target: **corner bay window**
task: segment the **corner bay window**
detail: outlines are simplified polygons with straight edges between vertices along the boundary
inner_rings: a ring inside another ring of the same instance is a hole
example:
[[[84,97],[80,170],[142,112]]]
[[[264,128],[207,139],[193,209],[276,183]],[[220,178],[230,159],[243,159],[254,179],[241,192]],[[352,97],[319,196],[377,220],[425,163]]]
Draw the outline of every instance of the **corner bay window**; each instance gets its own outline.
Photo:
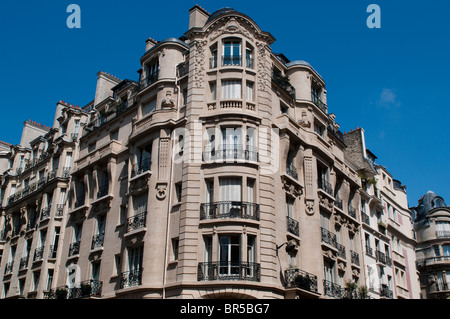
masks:
[[[225,66],[232,65],[236,65],[240,66],[241,64],[241,42],[237,40],[234,40],[230,41],[225,41],[223,44],[223,48],[222,65]]]
[[[252,235],[228,234],[223,234],[213,238],[212,236],[204,236],[205,258],[205,262],[199,263],[198,270],[198,281],[224,280],[236,280],[259,281],[260,277],[260,271],[259,264],[255,263],[256,259],[256,236]],[[217,253],[213,248],[217,237]]]

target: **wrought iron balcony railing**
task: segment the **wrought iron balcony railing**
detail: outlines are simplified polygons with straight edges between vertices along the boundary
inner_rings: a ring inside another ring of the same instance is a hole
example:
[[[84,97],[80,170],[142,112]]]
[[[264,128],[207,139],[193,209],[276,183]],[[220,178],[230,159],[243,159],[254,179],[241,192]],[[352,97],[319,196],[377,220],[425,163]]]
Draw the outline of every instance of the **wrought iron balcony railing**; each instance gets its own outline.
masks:
[[[99,248],[103,247],[104,241],[104,233],[103,233],[93,236],[91,244],[91,249]]]
[[[327,113],[327,106],[320,98],[316,93],[312,92],[311,93],[311,101],[325,113]]]
[[[296,168],[292,163],[288,163],[286,167],[286,174],[297,180],[298,180],[298,174]]]
[[[361,212],[361,218],[363,222],[364,223],[370,226],[370,219],[369,215],[368,215],[365,213]]]
[[[69,249],[68,256],[71,257],[79,254],[80,242],[81,241],[77,241],[70,244]]]
[[[392,262],[391,258],[389,256],[382,252],[378,250],[376,250],[376,257],[377,261],[382,263],[383,264],[389,266],[391,266]]]
[[[33,261],[34,262],[43,260],[43,257],[44,247],[39,247],[35,249]]]
[[[202,262],[198,264],[198,281],[213,281],[222,280],[226,281],[230,280],[249,281],[253,281],[260,282],[260,264],[257,263],[225,261],[218,261],[216,262]]]
[[[286,216],[287,222],[287,230],[288,232],[293,234],[297,236],[299,236],[299,222],[296,220],[288,216]]]
[[[337,249],[338,247],[337,239],[335,234],[322,227],[321,228],[321,234],[322,242],[326,243]]]
[[[318,281],[317,276],[295,268],[290,268],[285,270],[285,284],[286,288],[293,288],[295,287],[316,293],[318,292]]]
[[[343,259],[346,259],[346,253],[345,246],[341,244],[337,243],[337,250],[338,248],[337,256]]]
[[[12,273],[13,269],[14,261],[12,261],[8,262],[5,266],[5,269],[4,274],[7,275]]]
[[[258,151],[256,147],[248,147],[244,148],[244,146],[240,144],[225,144],[218,147],[211,147],[209,146],[205,147],[203,154],[203,161],[207,161],[224,160],[224,161],[231,160],[231,161],[238,160],[243,160],[248,161],[259,162],[259,156]]]
[[[158,72],[157,72],[150,74],[140,80],[139,86],[140,90],[141,90],[158,81]]]
[[[341,299],[343,296],[343,291],[341,286],[337,284],[327,280],[323,280],[324,292],[325,295],[328,296],[335,298]]]
[[[321,178],[321,179],[318,180],[318,185],[319,189],[323,190],[324,191],[328,194],[332,196],[333,196],[333,188],[331,184],[326,180]]]
[[[105,184],[100,185],[98,189],[97,196],[97,198],[100,198],[107,195],[109,190],[109,184],[107,183],[103,183]]]
[[[229,65],[236,66],[241,66],[242,64],[242,56],[238,55],[239,56],[231,56],[226,55],[222,56],[222,66],[231,66]]]
[[[351,261],[352,263],[359,266],[360,265],[359,258],[359,254],[351,250],[350,249]]]
[[[293,99],[295,99],[295,89],[291,84],[288,78],[287,77],[283,77],[281,74],[273,73],[272,76],[272,81],[279,87],[288,95]]]
[[[133,177],[142,173],[150,170],[151,166],[151,158],[145,158],[140,162],[133,165],[133,168],[131,173],[131,177]]]
[[[142,228],[144,228],[146,225],[146,218],[147,212],[143,212],[133,216],[127,219],[127,223],[126,228],[127,232],[128,232]]]
[[[138,286],[142,284],[142,280],[143,268],[133,270],[122,273],[121,277],[120,286],[122,288],[126,288],[131,287]]]
[[[26,256],[21,258],[20,261],[19,266],[19,270],[22,270],[27,268],[28,264],[29,257],[28,255]]]
[[[380,288],[380,295],[381,297],[390,298],[390,299],[393,298],[393,291],[389,289],[390,288],[386,285],[382,284]]]
[[[246,219],[259,220],[259,204],[239,201],[218,201],[220,202],[202,203],[200,206],[200,220],[220,219],[227,218],[239,218]]]
[[[101,297],[102,289],[102,281],[95,280],[91,279],[86,281],[81,282],[74,285],[74,287],[69,288],[66,286],[56,288],[49,291],[44,294],[44,299],[77,299],[93,297]]]
[[[49,206],[42,209],[41,212],[41,220],[44,220],[50,218],[50,214],[51,206],[50,204]]]
[[[343,210],[343,201],[338,197],[340,196],[336,196],[335,198],[334,205],[338,208],[342,210]]]
[[[348,206],[348,214],[355,219],[356,219],[356,210],[353,206],[349,205]]]

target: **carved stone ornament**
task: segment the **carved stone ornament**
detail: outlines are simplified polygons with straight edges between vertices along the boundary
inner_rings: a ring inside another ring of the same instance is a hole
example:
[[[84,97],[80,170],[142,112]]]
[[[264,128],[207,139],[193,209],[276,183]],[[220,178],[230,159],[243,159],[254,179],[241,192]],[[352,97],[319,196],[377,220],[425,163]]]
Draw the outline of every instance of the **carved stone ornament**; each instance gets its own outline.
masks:
[[[240,34],[248,38],[249,39],[251,39],[251,35],[249,31],[244,28],[236,19],[237,18],[231,18],[224,26],[215,30],[211,33],[211,37],[210,38],[212,42],[214,40],[223,34]]]
[[[137,193],[148,189],[149,174],[146,174],[142,176],[132,180],[130,183],[130,191],[133,195],[133,193]]]
[[[314,213],[314,201],[313,199],[311,200],[306,200],[305,205],[306,209],[305,210],[307,215],[312,216]]]
[[[166,91],[166,97],[163,99],[161,104],[162,108],[174,108],[175,106],[175,101],[172,97],[172,95],[171,91]]]
[[[157,189],[156,196],[158,200],[162,200],[166,198],[167,194],[167,183],[158,183],[156,186],[156,191]]]
[[[257,68],[258,80],[259,90],[262,91],[266,91],[268,80],[267,80],[269,75],[267,71],[267,65],[266,67],[267,62],[266,57],[266,44],[261,42],[257,42],[256,44],[257,48],[257,57],[258,55],[257,64]]]
[[[205,66],[205,52],[204,48],[207,44],[207,40],[199,40],[194,42],[194,76],[193,75],[194,83],[195,87],[199,88],[203,88],[204,87],[204,83],[203,79],[204,79],[206,73]]]

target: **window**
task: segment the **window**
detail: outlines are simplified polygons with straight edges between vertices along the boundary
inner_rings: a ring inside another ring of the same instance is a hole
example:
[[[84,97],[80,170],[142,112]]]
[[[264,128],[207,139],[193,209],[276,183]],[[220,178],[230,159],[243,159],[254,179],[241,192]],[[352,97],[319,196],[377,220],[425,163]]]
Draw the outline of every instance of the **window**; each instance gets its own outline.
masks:
[[[222,143],[224,147],[224,149],[238,149],[242,148],[242,129],[241,127],[231,128],[233,127],[229,127],[227,128],[222,128]]]
[[[142,116],[144,116],[154,111],[155,111],[156,107],[156,98],[155,98],[150,101],[145,103],[143,103],[142,108]]]
[[[225,41],[223,45],[223,51],[222,64],[223,66],[232,65],[236,65],[240,66],[241,64],[241,42],[237,40],[234,40],[230,41]]]
[[[134,210],[135,215],[141,214],[147,212],[148,194],[146,191],[145,193],[138,195],[133,196],[133,200]]]
[[[254,83],[249,81],[247,81],[246,84],[246,100],[248,101],[252,101],[254,100],[253,93]]]
[[[172,260],[178,260],[178,255],[179,239],[177,238],[173,238],[172,241]]]
[[[119,140],[119,130],[114,130],[116,131],[111,132],[110,136],[110,140]]]
[[[214,101],[217,99],[216,88],[216,82],[211,82],[209,83],[210,87],[211,100]]]
[[[48,257],[52,258],[56,258],[58,256],[56,256],[58,248],[60,232],[60,227],[55,227],[55,232],[53,241],[53,245],[51,247],[50,256]]]
[[[287,195],[286,196],[286,216],[292,218],[293,218],[294,212],[294,199]]]
[[[181,203],[182,193],[182,183],[180,182],[181,183],[176,183],[175,185],[176,195],[177,203]]]
[[[248,68],[252,68],[254,67],[253,58],[253,49],[251,47],[247,47],[246,50],[246,67]]]
[[[242,208],[241,199],[241,185],[242,181],[241,178],[219,178],[220,192],[220,201],[222,202],[219,208],[219,214],[223,216],[236,217],[240,217]]]
[[[47,278],[47,283],[46,290],[49,291],[52,289],[53,278],[54,276],[54,271],[53,269],[49,269],[48,271]]]
[[[159,64],[157,59],[155,59],[146,65],[145,69],[146,75],[147,75],[145,79],[143,79],[144,85],[149,85],[157,81],[158,79]]]
[[[240,255],[240,235],[219,235],[219,262],[220,260],[219,273],[221,275],[240,275],[240,264],[241,260]]]
[[[204,258],[205,262],[212,262],[212,237],[210,236],[204,236],[204,240],[205,252]]]
[[[141,247],[132,248],[128,248],[128,271],[133,272],[139,272],[142,268],[143,247],[144,246],[139,246]]]
[[[324,137],[325,133],[325,126],[317,122],[314,122],[314,132],[320,136],[320,137]]]
[[[33,284],[32,291],[38,291],[39,282],[40,278],[40,271],[37,271],[33,272]]]
[[[75,119],[74,122],[74,133],[73,131],[74,136],[77,136],[79,132],[80,125],[80,121],[79,119]]]
[[[137,148],[136,153],[136,164],[134,168],[132,176],[137,175],[143,172],[150,170],[151,164],[152,144],[149,144],[143,147]]]
[[[212,203],[214,200],[214,182],[211,178],[211,180],[206,180],[206,187],[205,202],[208,203]]]
[[[99,281],[100,277],[100,268],[101,262],[97,261],[91,263],[91,279],[95,281]]]
[[[448,244],[444,244],[442,247],[443,252],[443,256],[450,256],[450,245]]]
[[[241,80],[223,80],[222,83],[222,99],[241,99],[241,94],[242,88],[241,90],[242,85]]]
[[[333,195],[333,192],[331,184],[327,181],[329,181],[329,170],[327,166],[319,162],[317,162],[318,178],[319,188],[331,195]]]
[[[211,49],[211,53],[210,64],[210,68],[216,68],[217,66],[217,45],[216,45],[212,48]]]

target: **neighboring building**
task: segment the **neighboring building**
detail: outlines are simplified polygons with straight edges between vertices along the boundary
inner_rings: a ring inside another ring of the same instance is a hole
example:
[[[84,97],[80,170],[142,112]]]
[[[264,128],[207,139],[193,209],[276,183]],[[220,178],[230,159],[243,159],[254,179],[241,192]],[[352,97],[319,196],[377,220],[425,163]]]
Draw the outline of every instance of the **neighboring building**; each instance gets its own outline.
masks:
[[[414,228],[417,240],[416,256],[417,260],[417,266],[420,272],[420,285],[422,298],[429,299],[446,299],[450,298],[450,207],[446,205],[443,198],[429,190],[418,202],[418,206],[410,208],[414,218]]]
[[[5,253],[0,271],[7,268],[8,276],[0,289],[3,297],[20,296],[54,298],[100,297],[108,298],[358,298],[366,294],[363,288],[373,282],[372,273],[366,273],[366,262],[381,274],[375,282],[388,285],[383,291],[369,292],[371,298],[396,297],[390,243],[390,233],[375,226],[384,209],[379,192],[367,181],[386,171],[372,163],[362,167],[358,157],[348,156],[353,144],[348,143],[333,115],[327,110],[325,82],[312,66],[304,61],[291,61],[282,54],[273,53],[270,47],[275,40],[271,34],[263,31],[251,18],[230,8],[224,8],[211,14],[197,5],[190,10],[188,31],[182,37],[156,41],[148,38],[141,62],[140,81],[122,80],[103,72],[98,73],[94,101],[82,108],[63,107],[68,120],[55,121],[53,128],[41,139],[54,146],[60,125],[82,118],[82,135],[63,143],[62,154],[73,153],[70,176],[46,188],[45,193],[66,189],[67,199],[61,221],[54,217],[46,230],[52,237],[56,226],[60,228],[56,259],[47,258],[49,249],[34,231],[31,247],[43,247],[44,262],[32,268],[34,274],[40,272],[41,284],[31,289],[26,286],[35,277],[22,276],[24,290],[15,288],[17,263]],[[388,185],[382,191],[386,200],[403,214],[407,195]],[[6,236],[3,249],[22,248],[27,232]],[[13,216],[25,204],[4,204],[4,217]],[[394,229],[409,248],[414,244],[407,229]],[[368,258],[363,237],[370,233],[370,246],[378,248]],[[33,212],[43,208],[31,204],[40,198],[37,193],[25,201]],[[414,297],[414,287],[403,283],[399,286],[408,290],[402,297]],[[366,225],[360,211],[373,215],[372,225]],[[5,182],[7,194],[15,200],[11,182]],[[4,224],[8,232],[13,222],[6,218]],[[409,272],[409,261],[398,264]],[[370,157],[363,146],[363,162]],[[21,175],[15,186],[29,175]]]
[[[81,123],[86,120],[86,114],[81,109],[61,103],[57,103],[55,123],[51,129],[38,123],[30,121],[25,122],[20,145],[11,146],[11,150],[7,155],[10,161],[10,167],[2,175],[1,187],[3,196],[0,223],[1,235],[0,242],[1,260],[0,273],[2,277],[1,298],[44,298],[44,291],[51,287],[53,279],[57,275],[59,264],[59,246],[65,227],[65,219],[67,214],[66,199],[70,183],[70,170],[74,159],[77,155],[78,130]]]
[[[370,298],[398,298],[415,299],[419,298],[419,289],[418,276],[415,263],[415,250],[416,242],[414,238],[411,214],[408,208],[406,192],[406,188],[398,180],[394,180],[391,174],[382,166],[375,163],[377,157],[367,149],[363,129],[359,128],[344,134],[344,140],[347,146],[345,155],[358,166],[357,171],[361,179],[362,187],[360,191],[361,203],[361,214],[362,228],[361,237],[364,248],[364,261],[367,283]]]

